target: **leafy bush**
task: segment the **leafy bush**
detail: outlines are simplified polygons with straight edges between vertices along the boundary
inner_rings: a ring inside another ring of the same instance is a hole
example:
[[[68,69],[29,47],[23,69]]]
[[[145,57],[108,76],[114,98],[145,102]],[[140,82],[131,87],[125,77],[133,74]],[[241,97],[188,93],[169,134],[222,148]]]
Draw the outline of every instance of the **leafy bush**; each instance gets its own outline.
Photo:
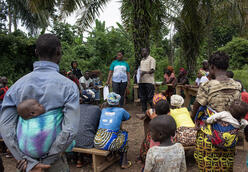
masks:
[[[248,64],[248,40],[243,38],[234,37],[232,41],[228,42],[225,46],[218,49],[219,51],[223,51],[227,53],[230,57],[231,58],[230,63],[230,67],[233,69],[238,69],[242,68],[245,64]]]
[[[246,64],[242,70],[233,70],[234,74],[234,79],[239,80],[241,81],[245,89],[248,91],[248,82],[247,78],[248,74],[248,64],[247,66]]]
[[[0,72],[0,76],[7,76],[9,80],[10,85],[11,84],[27,73],[31,71],[33,68],[33,63],[36,59],[34,51],[35,43],[33,38],[28,38],[25,34],[20,31],[18,31],[7,35],[2,33],[0,35],[0,50],[1,54],[0,55],[1,63]]]

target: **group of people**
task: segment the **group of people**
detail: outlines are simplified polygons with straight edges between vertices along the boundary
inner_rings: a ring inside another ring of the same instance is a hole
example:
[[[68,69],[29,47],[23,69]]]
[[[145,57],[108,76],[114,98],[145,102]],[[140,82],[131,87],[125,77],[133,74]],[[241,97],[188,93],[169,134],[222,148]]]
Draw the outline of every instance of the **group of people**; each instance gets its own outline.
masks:
[[[132,163],[128,159],[127,155],[128,149],[128,132],[122,128],[122,122],[130,119],[131,115],[122,107],[126,88],[130,83],[130,72],[129,65],[123,60],[124,52],[118,52],[116,59],[110,66],[107,85],[112,82],[113,91],[108,94],[107,99],[101,108],[94,103],[100,100],[98,96],[100,82],[99,71],[85,72],[83,76],[76,61],[72,62],[72,68],[69,72],[59,71],[59,63],[62,57],[60,40],[53,34],[43,34],[36,41],[36,53],[40,60],[34,63],[34,70],[20,79],[8,89],[6,85],[6,77],[1,77],[1,87],[0,96],[3,95],[0,120],[0,127],[1,135],[9,150],[17,161],[17,169],[20,171],[35,172],[44,170],[48,172],[64,172],[69,171],[66,155],[70,155],[73,147],[90,148],[94,147],[101,150],[107,150],[113,152],[109,158],[115,158],[117,152],[121,157],[120,167],[124,169],[131,167]],[[141,145],[139,160],[144,163],[144,172],[186,171],[186,166],[184,146],[196,145],[194,156],[200,171],[232,171],[235,149],[238,137],[238,131],[244,127],[248,138],[248,132],[247,121],[243,120],[248,112],[248,106],[244,101],[248,100],[241,83],[232,79],[227,76],[229,63],[229,58],[225,53],[217,52],[210,56],[209,60],[203,62],[203,66],[198,73],[196,84],[199,88],[191,115],[187,108],[183,107],[184,101],[183,96],[175,95],[174,90],[169,87],[166,93],[154,94],[154,86],[155,82],[154,75],[156,68],[156,60],[149,55],[149,48],[142,48],[141,53],[142,57],[136,78],[138,83],[144,121],[144,128],[145,138]],[[173,67],[169,66],[165,72],[164,79],[164,84],[180,84],[185,85],[189,84],[186,70],[181,68],[177,79],[174,73]],[[73,152],[73,157],[77,163],[77,167],[82,167],[84,155]],[[147,104],[151,105],[149,110]]]

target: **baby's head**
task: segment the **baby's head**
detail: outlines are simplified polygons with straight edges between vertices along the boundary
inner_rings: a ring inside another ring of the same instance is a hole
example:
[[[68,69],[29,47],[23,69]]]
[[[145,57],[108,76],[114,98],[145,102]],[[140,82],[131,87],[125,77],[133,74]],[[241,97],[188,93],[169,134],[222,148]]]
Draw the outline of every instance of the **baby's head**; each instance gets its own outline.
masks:
[[[177,108],[181,108],[184,103],[184,100],[182,96],[178,95],[172,95],[171,98],[171,108],[173,109]]]
[[[170,137],[175,135],[176,128],[176,124],[174,118],[169,115],[160,115],[162,116],[158,116],[152,120],[151,121],[149,124],[151,133],[151,136],[154,141],[158,141],[160,142],[166,139],[170,138]]]
[[[160,101],[156,103],[155,107],[155,111],[157,115],[164,115],[169,113],[170,111],[169,105],[167,101],[165,100],[160,100]]]
[[[236,100],[232,102],[229,108],[229,111],[235,119],[240,120],[245,117],[245,116],[248,112],[248,104],[240,100]]]
[[[20,116],[24,119],[26,120],[40,115],[44,113],[45,113],[45,108],[40,104],[39,103],[37,100],[33,99],[29,99],[22,101],[17,107],[17,111]]]

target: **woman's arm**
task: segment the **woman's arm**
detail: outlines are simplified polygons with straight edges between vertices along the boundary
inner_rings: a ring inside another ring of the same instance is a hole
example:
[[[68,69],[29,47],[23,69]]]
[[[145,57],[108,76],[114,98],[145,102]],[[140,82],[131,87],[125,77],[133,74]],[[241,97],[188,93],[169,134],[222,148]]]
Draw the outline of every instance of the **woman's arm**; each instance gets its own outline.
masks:
[[[199,108],[200,108],[201,104],[199,102],[195,101],[193,107],[192,115],[191,116],[194,122],[194,120],[196,115]]]
[[[113,71],[110,70],[108,75],[107,84],[108,86],[110,83],[110,81],[113,75]]]
[[[130,86],[130,72],[127,72],[127,74],[128,86]]]

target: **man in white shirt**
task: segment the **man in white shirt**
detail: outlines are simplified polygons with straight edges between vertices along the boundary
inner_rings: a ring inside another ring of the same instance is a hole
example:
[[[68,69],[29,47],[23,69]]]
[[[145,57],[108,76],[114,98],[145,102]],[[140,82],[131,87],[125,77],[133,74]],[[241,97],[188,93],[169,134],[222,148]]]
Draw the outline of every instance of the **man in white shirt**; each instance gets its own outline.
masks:
[[[147,103],[149,103],[152,108],[153,104],[152,101],[154,94],[154,89],[155,91],[154,85],[155,83],[154,74],[156,66],[156,62],[154,58],[149,55],[150,51],[148,48],[142,48],[141,53],[143,58],[142,59],[140,63],[140,69],[139,67],[140,72],[139,85],[139,95],[141,100],[142,106],[142,111],[145,113],[147,109]]]
[[[86,71],[84,75],[85,76],[82,76],[79,80],[80,85],[82,90],[85,90],[93,87],[93,81],[90,77],[90,72],[88,71]]]

